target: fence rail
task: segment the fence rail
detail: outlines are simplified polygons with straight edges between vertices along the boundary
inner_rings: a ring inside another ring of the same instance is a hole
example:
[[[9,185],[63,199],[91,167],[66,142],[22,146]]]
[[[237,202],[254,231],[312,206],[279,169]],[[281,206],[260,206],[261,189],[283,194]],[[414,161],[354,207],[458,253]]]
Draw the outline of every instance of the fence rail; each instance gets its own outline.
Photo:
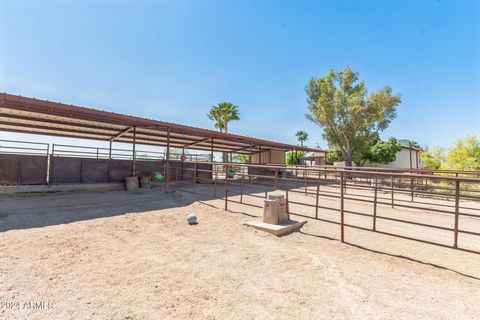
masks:
[[[353,228],[480,254],[480,172],[470,171],[441,171],[380,168],[343,168],[323,166],[310,167],[302,166],[238,164],[210,162],[205,155],[188,158],[193,161],[183,162],[179,161],[165,162],[163,152],[154,152],[150,157],[159,161],[152,167],[142,164],[145,172],[160,170],[165,177],[167,187],[196,193],[201,192],[198,183],[208,183],[212,188],[210,196],[223,199],[225,210],[233,203],[259,208],[258,200],[267,197],[270,192],[281,192],[285,194],[289,214],[331,223],[340,226],[339,238],[345,242],[347,228]],[[78,181],[90,181],[93,170],[99,169],[92,159],[102,162],[107,180],[121,168],[113,161],[104,161],[118,157],[116,161],[133,157],[132,150],[72,146],[56,144],[50,149],[48,144],[0,140],[0,154],[1,158],[0,183],[2,170],[8,173],[15,172],[15,178],[20,182],[34,183],[39,179],[45,181],[46,170],[39,172],[34,168],[45,167],[52,159],[69,158],[80,158],[75,168],[69,161],[63,168],[69,172],[80,172]],[[423,234],[408,234],[412,227],[446,233],[444,237],[427,240]],[[394,223],[402,227],[391,230],[382,229],[380,222]],[[369,212],[361,212],[351,207],[353,203],[366,205]],[[403,211],[416,214],[407,218],[395,214]],[[465,236],[477,238],[473,241],[464,240]],[[123,168],[122,174],[128,174],[130,168]],[[428,221],[422,218],[426,214],[430,217]],[[140,149],[136,155],[141,160]],[[28,178],[36,174],[35,180]],[[326,216],[324,212],[335,213]],[[187,191],[184,186],[191,186]],[[362,220],[357,222],[354,217]]]
[[[47,143],[27,142],[23,141],[5,140],[0,140],[0,154],[15,154],[30,155],[34,155],[45,156],[49,154],[49,144]]]
[[[283,166],[247,165],[224,163],[214,163],[211,179],[199,179],[195,177],[191,182],[179,183],[172,179],[173,187],[183,191],[198,192],[198,182],[213,184],[213,197],[224,199],[224,208],[228,211],[229,203],[233,203],[252,207],[261,208],[259,204],[249,200],[267,198],[269,192],[284,192],[287,202],[288,214],[335,224],[340,227],[339,234],[340,241],[345,241],[347,228],[353,228],[463,251],[480,254],[480,197],[470,195],[470,188],[465,188],[464,184],[480,186],[480,179],[471,177],[423,175],[410,172],[392,172],[364,170],[352,170],[344,168],[301,168],[303,174],[288,176],[285,171],[301,169]],[[393,182],[420,178],[423,182],[436,180],[454,185],[453,192],[447,194],[440,190],[430,190],[429,192],[413,189],[411,183],[398,184]],[[448,233],[434,240],[427,239],[420,229]],[[371,206],[368,213],[349,209],[355,202]],[[392,230],[380,228],[378,223],[382,221],[402,226]],[[403,210],[409,214],[409,219],[392,214],[392,208]],[[250,174],[252,168],[262,168],[275,174]],[[325,211],[336,212],[337,216],[325,216],[320,214],[320,210]],[[458,240],[463,236],[476,237],[474,242]],[[354,217],[362,219],[362,223],[355,223]],[[423,221],[425,213],[432,221]],[[446,222],[445,217],[454,217],[450,222]],[[191,183],[191,190],[183,189]],[[368,178],[359,182],[357,177]],[[417,234],[411,236],[412,227]],[[252,188],[259,191],[247,191]],[[459,223],[464,220],[471,223]],[[305,208],[310,211],[305,213]]]

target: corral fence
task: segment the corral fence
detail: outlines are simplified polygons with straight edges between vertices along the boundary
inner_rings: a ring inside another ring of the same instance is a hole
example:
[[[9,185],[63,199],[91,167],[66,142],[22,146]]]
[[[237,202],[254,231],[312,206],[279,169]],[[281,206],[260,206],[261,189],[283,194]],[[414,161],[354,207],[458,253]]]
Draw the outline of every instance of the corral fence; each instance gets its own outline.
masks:
[[[195,175],[191,182],[174,184],[174,188],[188,192],[205,193],[213,198],[220,198],[224,200],[224,208],[228,211],[230,203],[262,209],[262,201],[272,192],[285,194],[288,214],[321,221],[339,226],[339,239],[345,242],[345,228],[353,228],[474,253],[480,253],[480,204],[478,172],[430,172],[426,174],[408,170],[380,170],[376,171],[346,168],[299,167],[263,165],[251,165],[224,163],[212,163],[212,170],[198,170],[194,172],[211,172],[211,178],[203,179]],[[213,190],[199,188],[198,183],[213,184]],[[357,204],[362,204],[359,211]],[[420,184],[427,187],[419,188]]]
[[[9,140],[0,140],[0,185],[32,185],[123,182],[125,177],[133,175],[156,177],[162,181],[166,175],[167,169],[164,152],[138,149],[107,148],[56,144],[39,143]],[[186,168],[212,168],[206,162],[210,161],[210,156],[205,154],[184,154],[170,153],[168,170],[170,178],[175,176],[180,180],[191,179],[192,175],[190,171],[182,170]],[[181,169],[177,175],[176,168]]]
[[[45,184],[48,178],[48,166],[49,144],[44,143],[26,142],[6,140],[0,140],[0,185],[39,184]]]
[[[288,214],[321,221],[339,226],[339,239],[345,241],[345,229],[353,228],[480,254],[480,172],[470,171],[374,168],[349,168],[273,165],[254,165],[210,162],[208,155],[172,155],[167,163],[164,153],[141,150],[116,149],[62,145],[0,140],[0,185],[62,183],[88,183],[122,181],[133,173],[155,177],[159,172],[163,178],[167,188],[203,194],[213,199],[222,199],[226,210],[232,204],[260,209],[263,205],[262,201],[272,192],[283,193],[286,197]]]

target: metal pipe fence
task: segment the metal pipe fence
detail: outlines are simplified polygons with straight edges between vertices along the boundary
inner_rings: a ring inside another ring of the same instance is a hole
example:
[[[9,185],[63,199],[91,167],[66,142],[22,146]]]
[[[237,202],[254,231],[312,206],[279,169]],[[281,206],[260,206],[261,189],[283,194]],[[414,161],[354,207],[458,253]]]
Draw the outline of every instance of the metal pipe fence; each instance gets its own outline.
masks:
[[[261,208],[259,204],[249,200],[267,198],[269,192],[281,192],[285,194],[289,215],[313,219],[340,226],[340,240],[345,242],[346,228],[353,228],[439,246],[480,254],[480,246],[471,249],[466,241],[460,242],[459,238],[464,235],[480,237],[480,228],[473,230],[466,224],[460,224],[461,219],[472,219],[480,225],[480,197],[469,194],[469,188],[463,188],[464,184],[480,185],[480,179],[470,177],[421,175],[408,172],[397,173],[378,171],[351,170],[343,168],[301,168],[303,172],[297,175],[284,175],[285,170],[300,170],[300,168],[289,168],[285,166],[251,165],[224,163],[213,163],[212,170],[199,170],[211,172],[212,179],[193,179],[191,190],[182,189],[183,185],[174,187],[182,191],[199,192],[195,185],[201,182],[214,185],[213,198],[224,199],[224,207],[227,211],[231,202],[252,207]],[[414,189],[411,183],[396,183],[396,181],[409,179],[437,180],[454,184],[453,193],[446,194],[438,190],[423,191]],[[403,231],[411,231],[412,227],[450,233],[450,245],[446,241],[431,241],[419,234],[414,235],[402,234]],[[414,219],[408,219],[390,214],[382,214],[388,207],[414,214]],[[348,209],[354,202],[372,206],[367,213]],[[402,227],[393,231],[380,228],[377,222],[383,222],[398,224]],[[275,174],[249,174],[249,168],[263,168]],[[374,182],[352,183],[359,175],[365,177]],[[320,210],[324,211],[337,212],[337,217],[319,215]],[[427,213],[435,222],[426,222],[421,219]],[[448,226],[442,217],[453,217],[452,223]],[[361,217],[363,223],[354,223],[353,217]],[[241,166],[241,170],[230,170],[235,166]],[[219,185],[223,186],[223,194],[219,192]],[[304,209],[296,211],[292,207]],[[193,167],[185,170],[198,170]],[[366,220],[371,226],[365,226]],[[305,208],[310,212],[305,214]]]
[[[207,155],[197,156],[189,155],[189,165],[173,168],[170,172],[163,163],[163,172],[166,177],[166,183],[179,190],[197,193],[201,192],[198,183],[207,183],[213,187],[211,197],[224,199],[224,208],[228,210],[230,202],[260,208],[259,200],[267,198],[269,192],[284,192],[287,202],[288,214],[313,219],[340,226],[340,240],[345,241],[347,228],[354,228],[445,247],[476,253],[480,253],[480,248],[469,248],[467,241],[462,240],[464,236],[480,237],[480,228],[476,228],[476,224],[480,219],[480,172],[441,170],[443,171],[379,168],[343,168],[323,166],[313,166],[261,165],[233,163],[222,163],[207,161]],[[54,144],[50,150],[49,144],[0,140],[0,154],[11,155],[42,155],[50,159],[49,154],[54,157],[70,157],[102,159],[132,159],[132,150],[88,147]],[[410,235],[380,228],[382,220],[401,225],[400,231],[409,231],[412,226],[448,233],[449,242],[433,241],[427,240],[420,235]],[[411,219],[385,213],[393,208],[410,212],[426,214],[434,218],[434,222],[423,221],[420,214]],[[25,178],[32,172],[25,161],[25,166],[17,165],[19,181]],[[148,151],[145,160],[155,159],[162,160],[166,157],[164,153]],[[359,212],[348,207],[353,203],[366,205],[369,212]],[[136,150],[136,158],[142,160],[142,150]],[[352,217],[361,217],[363,224],[355,223]],[[334,212],[334,216],[324,216],[323,211]],[[451,217],[448,223],[444,223],[443,217]],[[211,165],[212,169],[205,169],[205,165]],[[188,190],[182,190],[185,185],[189,185]],[[364,223],[365,219],[370,223],[367,227]]]
[[[47,156],[49,152],[49,143],[26,142],[22,141],[6,140],[0,140],[0,154],[11,154],[30,155]]]
[[[135,159],[142,160],[163,160],[165,157],[165,153],[147,150],[138,150],[115,148],[94,147],[80,146],[57,144],[52,144],[52,156],[67,157],[87,158],[100,159],[108,159],[129,160],[133,160],[133,155],[135,152]]]

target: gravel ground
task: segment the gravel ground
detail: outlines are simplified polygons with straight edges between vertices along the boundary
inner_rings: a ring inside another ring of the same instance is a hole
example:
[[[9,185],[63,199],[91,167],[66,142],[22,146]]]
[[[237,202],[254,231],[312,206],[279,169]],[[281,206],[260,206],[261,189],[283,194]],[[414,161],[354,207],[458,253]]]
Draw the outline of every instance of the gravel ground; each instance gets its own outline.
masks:
[[[213,200],[208,196],[177,191],[174,195],[154,189],[140,193],[113,192],[0,195],[0,319],[314,319],[480,319],[480,255],[473,254],[349,228],[345,229],[347,243],[338,242],[339,226],[310,219],[301,231],[282,237],[275,237],[242,225],[261,213],[260,209],[229,203],[229,211],[223,211],[223,200]],[[393,209],[384,206],[379,208],[379,214],[415,219],[451,226],[452,216]],[[405,230],[405,226],[384,223],[379,228],[409,233],[451,243],[451,234],[413,230]],[[369,211],[372,205],[347,202],[347,209]],[[199,215],[199,225],[189,226],[185,217],[192,211]],[[339,200],[320,198],[320,205],[334,206]],[[369,220],[356,219],[347,215],[350,222],[368,225]],[[320,214],[333,218],[339,214],[322,209]],[[478,231],[475,218],[463,223]],[[311,216],[312,210],[299,207],[293,209]],[[298,196],[305,201],[315,201],[314,197]],[[261,203],[260,199],[245,197],[248,201]]]

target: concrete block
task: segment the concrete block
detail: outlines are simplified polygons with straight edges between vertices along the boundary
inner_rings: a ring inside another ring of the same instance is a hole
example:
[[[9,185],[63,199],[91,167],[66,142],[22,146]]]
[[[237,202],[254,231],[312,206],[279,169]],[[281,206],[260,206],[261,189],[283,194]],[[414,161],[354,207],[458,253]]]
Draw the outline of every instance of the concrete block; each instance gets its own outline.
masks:
[[[279,224],[271,224],[259,221],[254,221],[244,222],[243,224],[254,228],[258,230],[264,231],[277,236],[285,235],[285,234],[299,230],[307,222],[306,220],[302,221],[296,221],[290,220],[285,223]]]
[[[269,199],[265,199],[264,202],[263,223],[274,224],[278,224],[279,220],[278,211],[279,213],[279,202],[276,198],[275,200]]]
[[[277,195],[273,194],[268,196],[270,200],[275,200],[279,202],[277,209],[278,209],[277,215],[278,217],[278,223],[286,223],[289,219],[289,217],[287,213],[286,200],[284,196],[285,195]]]

